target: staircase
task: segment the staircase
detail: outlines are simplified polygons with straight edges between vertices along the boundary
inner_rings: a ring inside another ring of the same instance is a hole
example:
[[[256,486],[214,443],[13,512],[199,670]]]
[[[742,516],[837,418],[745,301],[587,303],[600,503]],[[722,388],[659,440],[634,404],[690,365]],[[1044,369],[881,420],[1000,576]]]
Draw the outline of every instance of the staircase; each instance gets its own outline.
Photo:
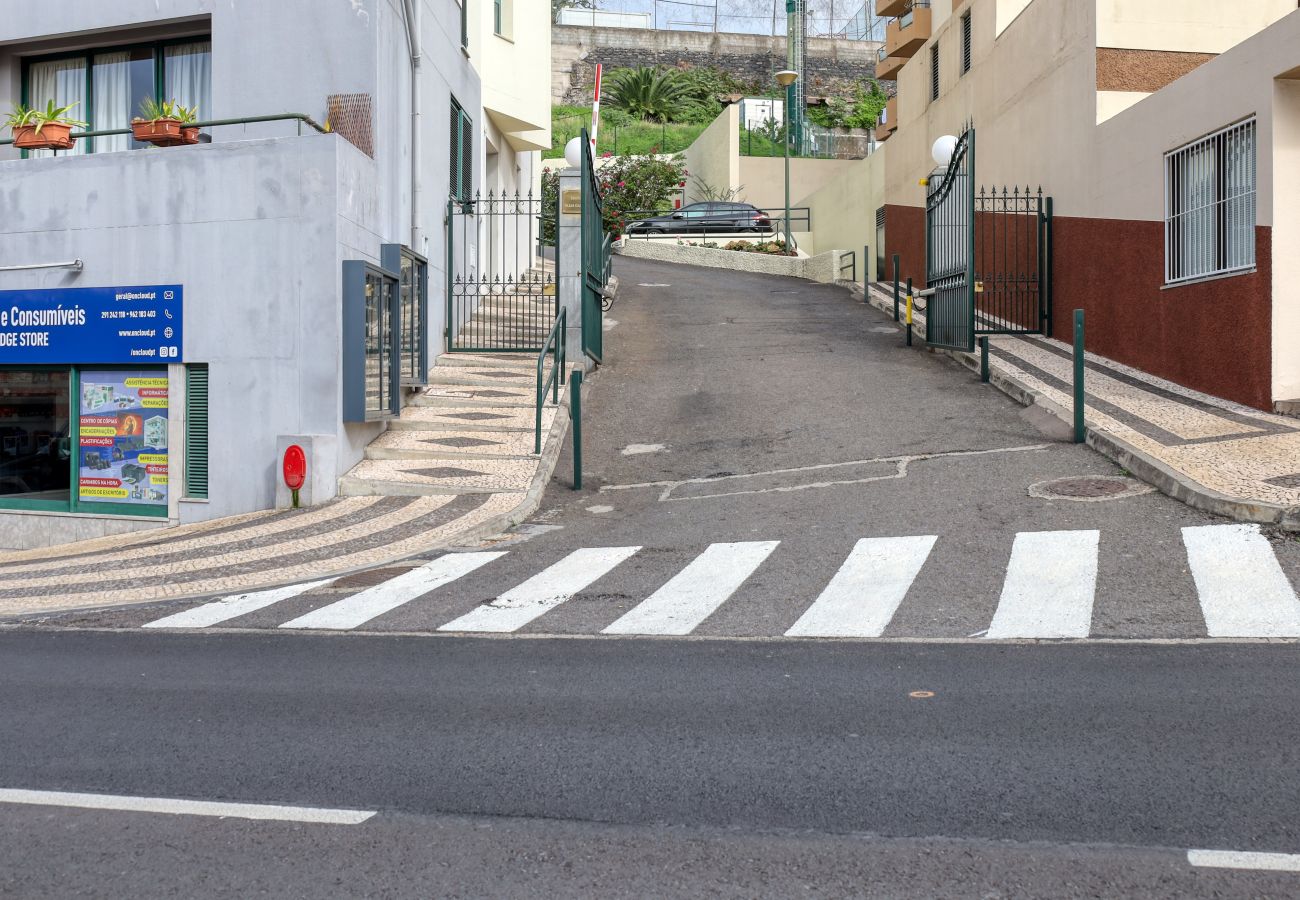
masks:
[[[474,311],[466,321],[453,323],[456,327],[455,346],[468,349],[507,350],[514,348],[533,348],[534,355],[546,340],[556,316],[556,281],[554,261],[543,259],[514,280],[467,281],[453,286],[453,291],[473,292],[478,295]]]

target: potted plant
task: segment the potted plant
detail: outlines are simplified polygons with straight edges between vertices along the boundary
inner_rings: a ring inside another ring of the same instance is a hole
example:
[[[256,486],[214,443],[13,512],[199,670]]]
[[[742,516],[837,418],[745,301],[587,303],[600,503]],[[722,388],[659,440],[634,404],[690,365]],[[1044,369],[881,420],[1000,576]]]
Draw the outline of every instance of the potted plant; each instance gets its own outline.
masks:
[[[181,124],[181,143],[186,144],[197,144],[199,140],[199,129],[194,123],[198,121],[197,106],[187,108],[177,103],[175,110]]]
[[[75,139],[70,135],[74,127],[85,128],[88,123],[70,118],[68,114],[75,104],[59,107],[51,99],[45,110],[35,109],[20,104],[11,112],[6,121],[13,134],[15,147],[27,150],[66,150],[75,147]]]
[[[177,112],[177,105],[172,101],[158,101],[148,96],[141,104],[141,115],[132,119],[131,126],[135,140],[160,146],[170,146],[181,143],[181,120]]]

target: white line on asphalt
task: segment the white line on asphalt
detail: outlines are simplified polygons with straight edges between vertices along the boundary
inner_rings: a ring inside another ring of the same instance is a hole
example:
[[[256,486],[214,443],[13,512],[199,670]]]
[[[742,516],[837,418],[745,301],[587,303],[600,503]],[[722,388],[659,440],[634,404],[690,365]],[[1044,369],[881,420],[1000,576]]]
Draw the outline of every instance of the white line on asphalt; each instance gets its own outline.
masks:
[[[1188,850],[1187,855],[1188,863],[1192,866],[1293,872],[1300,872],[1300,854],[1202,850]]]
[[[647,634],[688,635],[733,594],[778,545],[779,541],[714,543],[652,595],[603,630],[604,634]]]
[[[1182,535],[1208,633],[1212,637],[1300,637],[1300,601],[1280,566],[1269,542],[1260,532],[1258,525],[1233,524],[1182,528]]]
[[[348,630],[359,626],[465,575],[506,554],[501,552],[447,554],[431,562],[339,601],[312,611],[280,625],[279,628]]]
[[[787,632],[786,636],[821,637],[879,637],[890,622],[937,540],[936,536],[877,538],[859,540],[845,561],[823,592]]]
[[[203,816],[325,824],[352,825],[362,823],[376,815],[376,811],[333,809],[232,802],[221,802],[50,791],[13,789],[0,789],[0,803],[121,811]]]
[[[513,632],[553,608],[565,602],[640,550],[639,546],[626,547],[596,548],[579,549],[499,597],[440,627],[438,631],[469,632]]]
[[[149,628],[203,628],[224,622],[329,584],[335,579],[327,579],[262,591],[234,595],[147,623],[142,627]]]
[[[1099,532],[1095,530],[1017,533],[999,602],[985,639],[1086,638],[1090,631],[1097,575]]]

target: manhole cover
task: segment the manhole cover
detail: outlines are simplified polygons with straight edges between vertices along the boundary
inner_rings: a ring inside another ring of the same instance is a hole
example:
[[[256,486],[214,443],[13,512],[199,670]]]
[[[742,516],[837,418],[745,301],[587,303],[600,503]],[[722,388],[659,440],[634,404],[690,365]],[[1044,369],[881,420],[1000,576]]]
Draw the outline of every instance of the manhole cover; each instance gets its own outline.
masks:
[[[1077,476],[1057,479],[1034,484],[1029,489],[1029,495],[1041,499],[1083,501],[1104,501],[1148,493],[1155,490],[1150,486],[1130,478],[1115,476]]]

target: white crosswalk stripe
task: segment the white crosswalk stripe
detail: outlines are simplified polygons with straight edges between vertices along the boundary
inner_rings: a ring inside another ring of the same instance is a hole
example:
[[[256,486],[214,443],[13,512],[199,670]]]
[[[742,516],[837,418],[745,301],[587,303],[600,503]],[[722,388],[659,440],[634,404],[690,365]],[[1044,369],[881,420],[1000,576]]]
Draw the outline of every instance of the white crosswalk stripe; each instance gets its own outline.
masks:
[[[640,546],[578,549],[555,564],[494,600],[440,627],[438,631],[469,632],[513,632],[572,597],[640,550]]]
[[[1300,601],[1282,569],[1267,539],[1261,534],[1257,525],[1235,524],[1183,528],[1182,533],[1190,567],[1197,589],[1208,634],[1212,637],[1300,637]]]
[[[332,583],[333,578],[263,591],[234,595],[147,623],[142,627],[151,628],[201,628],[216,625]]]
[[[347,598],[312,611],[278,626],[289,629],[318,629],[347,630],[355,628],[461,577],[504,555],[503,551],[474,553],[449,554]]]
[[[1256,525],[1229,524],[1182,528],[1185,552],[1159,564],[1169,566],[1167,602],[1182,605],[1181,619],[1162,622],[1163,630],[1145,634],[1141,618],[1131,629],[1093,620],[1101,547],[1097,530],[1022,532],[1014,536],[996,607],[982,636],[987,639],[1087,639],[1091,634],[1120,637],[1300,638],[1300,597],[1283,567],[1300,559],[1289,545],[1277,551]],[[609,589],[627,592],[627,584],[654,579],[660,588],[632,598],[635,604],[609,625],[606,604],[585,604],[564,620],[561,630],[612,635],[689,635],[729,602],[736,607],[725,620],[728,633],[774,637],[782,632],[760,623],[783,621],[789,604],[794,624],[783,632],[789,638],[847,638],[908,637],[894,622],[908,603],[930,607],[924,618],[908,617],[926,628],[915,636],[964,638],[985,622],[954,616],[950,604],[933,596],[935,574],[918,590],[918,579],[942,538],[931,535],[858,539],[816,597],[783,597],[776,613],[766,590],[745,584],[781,543],[777,540],[711,544],[682,567],[667,569],[667,555],[651,555],[634,571],[618,577]],[[508,633],[518,631],[574,598],[642,550],[640,546],[579,548],[521,574],[519,567],[491,567],[468,578],[507,552],[452,553],[303,614],[259,615],[251,627],[285,619],[279,629],[359,630],[386,613],[409,606],[398,625],[405,630]],[[336,583],[335,578],[225,597],[143,624],[150,629],[200,629],[223,624]],[[467,600],[493,596],[497,599],[471,608]],[[1104,608],[1112,616],[1116,599],[1108,595]],[[414,602],[437,591],[436,602]],[[1185,578],[1190,567],[1196,598]],[[997,590],[984,577],[973,582]],[[985,543],[978,559],[989,559]]]
[[[986,637],[990,639],[1086,638],[1090,631],[1097,576],[1099,531],[1022,532],[1016,535],[1000,599]]]
[[[818,598],[786,633],[788,637],[878,637],[884,632],[935,544],[937,536],[860,539],[844,563]]]
[[[605,634],[685,635],[690,633],[732,595],[777,546],[779,541],[713,544],[656,592],[603,630]]]

